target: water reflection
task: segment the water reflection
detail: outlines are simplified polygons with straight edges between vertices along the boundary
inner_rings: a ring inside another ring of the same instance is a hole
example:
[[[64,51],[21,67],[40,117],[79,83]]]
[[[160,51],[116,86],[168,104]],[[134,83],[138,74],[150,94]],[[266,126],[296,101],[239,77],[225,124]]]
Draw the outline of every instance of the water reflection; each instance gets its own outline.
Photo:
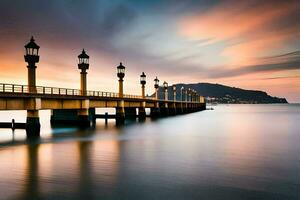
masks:
[[[79,164],[78,162],[79,168],[79,182],[77,192],[78,190],[78,197],[81,199],[92,199],[94,198],[94,194],[92,190],[93,188],[93,174],[91,166],[92,168],[91,154],[92,142],[90,141],[83,141],[77,143],[78,148],[79,160]]]
[[[100,123],[93,129],[83,131],[75,129],[54,130],[51,137],[42,135],[41,140],[29,141],[17,139],[10,143],[6,141],[1,143],[0,154],[0,199],[181,199],[299,199],[300,175],[300,147],[297,143],[300,139],[299,131],[300,109],[296,115],[294,107],[290,115],[287,108],[274,108],[273,113],[271,108],[239,106],[221,106],[212,111],[207,111],[142,123],[134,122],[122,128],[116,128],[112,121],[106,126]]]
[[[39,161],[38,152],[40,145],[38,144],[33,144],[31,145],[27,145],[26,149],[27,153],[26,160],[27,160],[26,165],[26,171],[27,171],[24,183],[25,183],[23,191],[21,195],[22,199],[41,199],[42,197],[40,191],[39,169]]]

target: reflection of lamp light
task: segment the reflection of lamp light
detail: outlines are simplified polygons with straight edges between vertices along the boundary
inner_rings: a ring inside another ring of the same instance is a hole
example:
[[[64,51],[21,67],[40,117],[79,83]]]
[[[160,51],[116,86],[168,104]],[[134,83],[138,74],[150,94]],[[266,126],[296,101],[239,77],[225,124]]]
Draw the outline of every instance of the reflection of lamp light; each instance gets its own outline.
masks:
[[[94,170],[101,172],[102,173],[97,174],[98,177],[101,181],[107,188],[105,189],[110,191],[108,192],[112,192],[118,183],[118,175],[120,164],[120,143],[119,141],[111,140],[100,140],[96,141],[91,144],[93,149],[93,151],[91,151],[93,158],[101,159],[95,162],[94,163],[92,172]],[[118,134],[118,131],[115,129],[112,134]]]

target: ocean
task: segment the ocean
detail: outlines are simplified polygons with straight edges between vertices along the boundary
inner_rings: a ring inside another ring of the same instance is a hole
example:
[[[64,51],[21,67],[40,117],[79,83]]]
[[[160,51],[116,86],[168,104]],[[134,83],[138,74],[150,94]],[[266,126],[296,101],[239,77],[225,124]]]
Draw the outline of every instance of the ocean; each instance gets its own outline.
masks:
[[[50,128],[50,111],[41,111],[41,138],[37,140],[26,140],[25,130],[0,129],[0,199],[108,199],[137,200],[170,199],[174,200],[205,199],[213,200],[220,199],[273,199],[300,199],[300,104],[271,104],[269,105],[221,105],[213,106],[214,110],[208,110],[200,112],[154,120],[148,119],[144,122],[130,121],[125,126],[117,128],[112,120],[105,126],[104,120],[98,119],[96,127],[86,130],[80,130],[75,127]],[[20,111],[0,111],[0,121],[10,121],[14,119],[18,122],[26,122],[26,112]]]

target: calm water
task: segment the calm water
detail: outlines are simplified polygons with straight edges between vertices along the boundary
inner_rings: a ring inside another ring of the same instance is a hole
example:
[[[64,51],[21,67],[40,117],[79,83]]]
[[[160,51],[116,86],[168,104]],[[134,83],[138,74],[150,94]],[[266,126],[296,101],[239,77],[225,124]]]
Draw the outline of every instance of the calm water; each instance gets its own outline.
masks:
[[[49,123],[49,111],[41,112],[42,130],[42,138],[38,141],[26,142],[24,130],[17,130],[13,135],[11,130],[0,129],[0,199],[136,199],[237,199],[300,199],[300,105],[233,105],[225,106],[217,105],[214,111],[206,111],[141,123],[133,123],[121,129],[115,129],[113,121],[106,126],[102,120],[97,121],[97,128],[90,130],[82,131],[72,128],[51,129]],[[0,111],[0,121],[11,121],[12,116],[19,122],[25,120],[25,112],[19,112],[9,113]]]

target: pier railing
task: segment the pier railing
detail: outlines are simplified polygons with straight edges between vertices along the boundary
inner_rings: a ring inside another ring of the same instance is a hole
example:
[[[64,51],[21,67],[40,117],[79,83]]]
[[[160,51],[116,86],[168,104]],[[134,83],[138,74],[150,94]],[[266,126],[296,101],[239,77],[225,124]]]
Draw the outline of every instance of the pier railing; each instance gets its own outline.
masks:
[[[51,95],[68,96],[79,96],[100,97],[110,97],[121,98],[119,94],[119,93],[110,92],[96,91],[91,91],[89,90],[84,93],[81,90],[77,89],[62,88],[54,87],[40,86],[30,87],[26,85],[10,84],[4,83],[0,83],[0,93],[21,94],[29,94]],[[122,98],[139,99],[143,99],[143,97],[139,95],[123,94]],[[200,103],[204,103],[205,101],[203,96],[201,100],[197,101]],[[154,97],[146,97],[146,99],[151,99],[156,100]],[[186,100],[184,101],[179,101],[183,103],[188,101]],[[163,99],[158,99],[161,100]],[[173,100],[168,100],[171,101]]]
[[[81,90],[75,89],[64,88],[52,87],[40,86],[30,87],[26,85],[9,84],[1,83],[0,84],[0,93],[6,93],[27,94],[34,94],[53,95],[57,95],[78,96],[83,96],[104,97],[120,97],[118,93],[111,92],[95,91],[86,91],[84,94]],[[129,98],[140,99],[143,97],[138,95],[123,94],[123,98]]]

